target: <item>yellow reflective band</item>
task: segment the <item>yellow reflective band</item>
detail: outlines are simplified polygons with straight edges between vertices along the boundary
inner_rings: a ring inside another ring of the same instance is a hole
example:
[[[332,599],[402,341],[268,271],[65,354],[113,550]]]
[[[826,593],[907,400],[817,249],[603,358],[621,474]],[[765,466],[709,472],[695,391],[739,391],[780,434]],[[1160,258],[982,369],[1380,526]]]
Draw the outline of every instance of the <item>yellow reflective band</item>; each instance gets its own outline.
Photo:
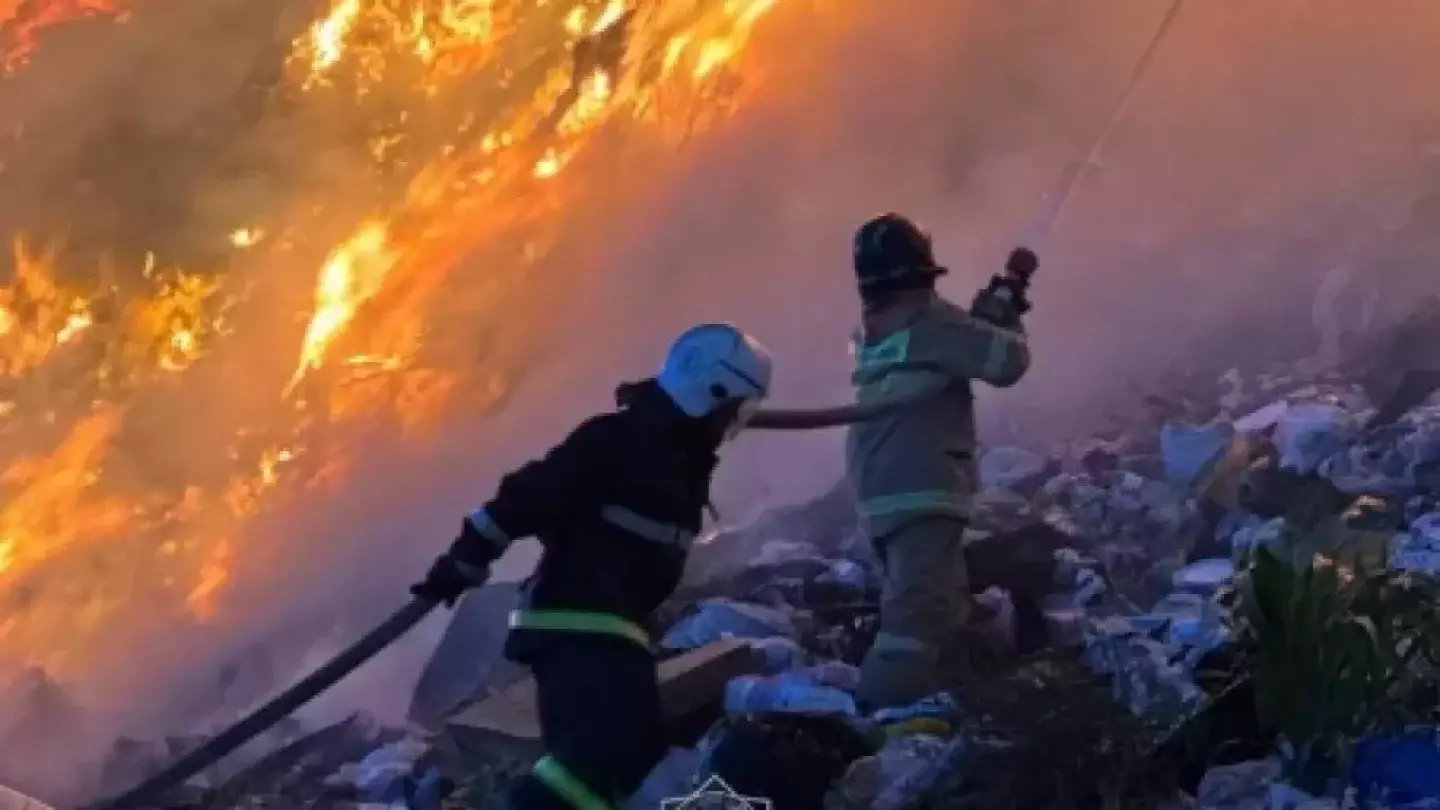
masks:
[[[546,755],[536,762],[532,770],[533,775],[577,810],[611,810],[611,805],[596,794],[557,760]]]
[[[509,626],[513,629],[523,629],[590,633],[614,635],[628,639],[648,649],[651,645],[648,633],[637,624],[615,615],[594,612],[559,610],[517,610],[510,613]]]
[[[861,514],[866,517],[877,517],[902,512],[929,509],[937,509],[962,516],[968,515],[969,511],[964,499],[950,492],[942,491],[918,491],[878,497],[865,500],[860,505]]]

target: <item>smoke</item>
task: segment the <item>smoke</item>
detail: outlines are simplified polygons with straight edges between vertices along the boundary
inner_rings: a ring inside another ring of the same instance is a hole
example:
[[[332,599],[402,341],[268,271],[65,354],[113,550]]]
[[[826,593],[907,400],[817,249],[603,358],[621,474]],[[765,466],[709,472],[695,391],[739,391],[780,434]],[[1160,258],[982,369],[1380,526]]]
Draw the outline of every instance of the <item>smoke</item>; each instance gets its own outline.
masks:
[[[941,291],[963,303],[997,268],[1043,206],[1069,162],[1086,159],[1168,4],[1144,0],[1091,4],[1023,0],[900,0],[845,5],[818,16],[778,10],[753,43],[762,88],[732,122],[676,150],[635,141],[596,205],[571,213],[540,274],[527,275],[510,317],[438,336],[459,343],[498,333],[500,356],[523,372],[505,408],[483,419],[457,412],[429,437],[358,431],[348,441],[357,463],[344,484],[250,524],[240,542],[258,550],[237,564],[236,586],[213,625],[188,629],[158,616],[134,642],[134,662],[86,689],[101,703],[129,708],[106,726],[153,734],[185,719],[159,710],[177,688],[203,699],[210,674],[254,644],[272,648],[275,684],[293,676],[307,653],[336,648],[405,600],[405,590],[506,470],[541,451],[583,416],[609,405],[613,383],[650,374],[671,337],[696,320],[730,320],[756,334],[777,356],[777,405],[829,405],[849,398],[847,341],[857,315],[847,248],[856,224],[885,209],[912,215],[930,228],[950,272]],[[1030,327],[1036,365],[1023,385],[979,397],[983,439],[1036,444],[1093,429],[1109,406],[1169,373],[1307,354],[1320,348],[1311,313],[1320,281],[1339,267],[1378,292],[1381,319],[1434,279],[1430,178],[1440,134],[1427,94],[1440,69],[1426,36],[1440,8],[1423,0],[1360,7],[1349,0],[1272,0],[1235,7],[1190,1],[1184,6],[1108,142],[1043,244]],[[332,190],[335,223],[348,223],[367,201],[343,179],[363,156],[318,150],[314,123],[236,113],[308,11],[293,3],[153,1],[127,37],[106,37],[97,24],[42,49],[33,70],[2,86],[0,117],[28,122],[24,160],[7,163],[0,222],[65,223],[76,244],[142,251],[224,237],[228,226],[311,185]],[[819,494],[842,474],[839,433],[745,436],[727,450],[715,498],[727,522],[740,521],[764,505]],[[289,362],[301,327],[271,322],[241,330],[255,341],[174,408],[214,408],[222,425],[273,406],[273,392],[235,384],[238,378],[271,379],[277,356]],[[444,619],[438,616],[311,709],[323,716],[361,707],[395,721]],[[188,473],[220,439],[191,419],[193,431],[169,451],[134,449],[128,462],[145,470],[166,459]],[[321,256],[297,255],[276,305],[304,299]],[[455,290],[480,281],[491,268],[475,257],[452,274]],[[526,571],[525,550],[499,567],[505,579]]]

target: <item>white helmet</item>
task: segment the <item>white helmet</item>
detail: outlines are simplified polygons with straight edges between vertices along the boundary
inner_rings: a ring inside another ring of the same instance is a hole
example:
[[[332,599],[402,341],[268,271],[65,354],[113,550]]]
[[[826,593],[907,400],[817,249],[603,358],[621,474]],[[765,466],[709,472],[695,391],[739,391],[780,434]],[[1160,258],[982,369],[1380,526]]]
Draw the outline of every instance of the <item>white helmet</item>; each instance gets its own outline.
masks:
[[[772,376],[772,363],[769,352],[757,341],[731,324],[699,324],[680,335],[669,349],[657,379],[659,385],[682,412],[692,417],[704,417],[729,400],[745,399],[740,422],[769,394]]]

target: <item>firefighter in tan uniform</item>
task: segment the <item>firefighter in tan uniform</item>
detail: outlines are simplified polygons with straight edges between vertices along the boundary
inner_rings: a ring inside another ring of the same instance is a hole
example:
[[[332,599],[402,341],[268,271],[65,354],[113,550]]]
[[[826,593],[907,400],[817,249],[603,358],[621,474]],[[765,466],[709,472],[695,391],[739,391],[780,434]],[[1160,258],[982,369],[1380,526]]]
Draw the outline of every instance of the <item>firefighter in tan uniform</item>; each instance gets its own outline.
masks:
[[[1030,355],[1019,317],[1028,309],[1024,291],[1037,262],[1028,250],[1014,253],[1005,276],[996,276],[968,312],[938,295],[934,282],[947,271],[935,262],[929,237],[908,219],[890,213],[867,222],[857,233],[853,251],[863,308],[863,319],[854,339],[856,406],[826,411],[760,411],[751,423],[756,428],[799,429],[851,423],[847,456],[863,522],[885,572],[879,635],[862,664],[858,698],[870,709],[906,704],[939,691],[968,665],[965,632],[973,604],[961,544],[978,481],[972,380],[1003,388],[1017,383],[1029,367]]]

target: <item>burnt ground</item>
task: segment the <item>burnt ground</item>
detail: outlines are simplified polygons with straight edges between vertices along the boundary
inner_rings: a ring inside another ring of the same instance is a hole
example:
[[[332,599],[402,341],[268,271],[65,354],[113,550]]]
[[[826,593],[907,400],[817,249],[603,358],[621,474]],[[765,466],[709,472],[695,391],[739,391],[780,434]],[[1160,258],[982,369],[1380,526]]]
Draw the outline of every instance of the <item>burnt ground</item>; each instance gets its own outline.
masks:
[[[1136,717],[1113,698],[1109,681],[1084,668],[1073,650],[1049,650],[1028,658],[1012,671],[965,686],[962,693],[965,706],[982,707],[967,731],[978,740],[960,783],[928,805],[927,810],[1085,809],[1094,808],[1141,810],[1158,807],[1174,796],[1175,776],[1154,756],[1168,730]]]

